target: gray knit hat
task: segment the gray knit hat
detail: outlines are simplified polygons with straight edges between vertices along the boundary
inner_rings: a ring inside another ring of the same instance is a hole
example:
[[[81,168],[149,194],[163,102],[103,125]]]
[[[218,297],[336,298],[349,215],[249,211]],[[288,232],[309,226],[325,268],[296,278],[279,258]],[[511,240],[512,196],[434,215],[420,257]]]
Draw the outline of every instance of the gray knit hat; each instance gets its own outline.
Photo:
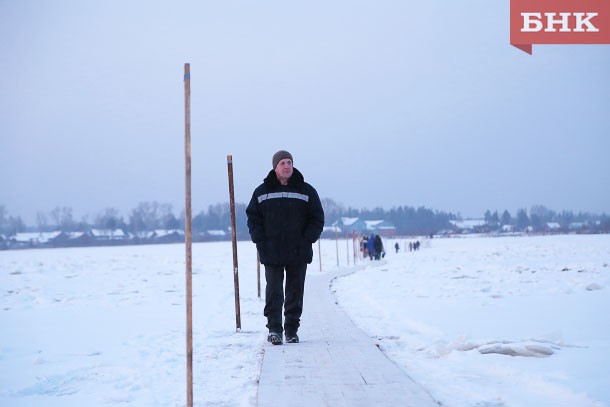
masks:
[[[273,169],[275,169],[280,161],[284,159],[289,159],[293,162],[293,158],[292,156],[289,152],[284,150],[280,150],[273,155],[272,161]]]

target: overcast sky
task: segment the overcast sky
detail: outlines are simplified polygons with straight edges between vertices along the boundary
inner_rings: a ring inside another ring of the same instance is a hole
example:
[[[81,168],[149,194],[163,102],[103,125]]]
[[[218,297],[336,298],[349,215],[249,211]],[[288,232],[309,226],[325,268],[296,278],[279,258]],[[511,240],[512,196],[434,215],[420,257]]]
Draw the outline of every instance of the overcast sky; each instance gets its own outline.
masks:
[[[226,156],[233,155],[236,200],[245,204],[271,167],[271,157],[278,148],[293,153],[295,165],[322,196],[352,208],[419,206],[461,214],[465,217],[481,217],[486,209],[511,212],[540,203],[552,209],[610,213],[610,45],[535,45],[531,56],[509,45],[509,1],[480,0],[407,2],[403,0],[263,1],[0,0],[0,205],[34,226],[37,211],[48,212],[58,206],[72,207],[76,219],[88,214],[91,220],[106,207],[118,208],[125,217],[143,200],[172,204],[177,215],[184,206],[184,62],[191,63],[192,112],[193,212],[205,209],[211,204],[229,201]]]

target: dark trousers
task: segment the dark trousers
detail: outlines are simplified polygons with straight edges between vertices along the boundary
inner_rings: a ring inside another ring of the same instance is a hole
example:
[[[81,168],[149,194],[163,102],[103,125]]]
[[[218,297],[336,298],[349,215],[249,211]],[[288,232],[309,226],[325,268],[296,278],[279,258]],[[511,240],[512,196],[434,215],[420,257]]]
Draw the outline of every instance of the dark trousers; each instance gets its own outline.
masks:
[[[284,308],[284,329],[290,333],[296,333],[300,325],[300,319],[303,307],[303,297],[307,264],[302,265],[290,265],[286,266],[270,265],[265,265],[266,289],[266,302],[264,310],[264,314],[268,321],[267,327],[270,331],[282,333],[282,308]],[[286,275],[285,294],[284,291],[284,270]]]

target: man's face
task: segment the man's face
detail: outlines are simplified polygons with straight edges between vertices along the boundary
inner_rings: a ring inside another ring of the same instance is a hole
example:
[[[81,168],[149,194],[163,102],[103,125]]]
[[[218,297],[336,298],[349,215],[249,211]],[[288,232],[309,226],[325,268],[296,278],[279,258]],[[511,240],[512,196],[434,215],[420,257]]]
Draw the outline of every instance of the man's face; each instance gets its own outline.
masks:
[[[275,172],[278,179],[285,182],[292,176],[293,172],[293,165],[291,159],[287,158],[288,159],[283,159],[279,162],[275,168]]]

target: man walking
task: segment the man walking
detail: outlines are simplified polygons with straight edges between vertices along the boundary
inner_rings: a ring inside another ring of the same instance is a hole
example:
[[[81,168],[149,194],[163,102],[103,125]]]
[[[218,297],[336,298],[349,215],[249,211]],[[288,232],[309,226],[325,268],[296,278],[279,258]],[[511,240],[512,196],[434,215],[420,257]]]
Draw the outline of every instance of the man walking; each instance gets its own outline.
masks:
[[[255,189],[246,211],[249,231],[252,241],[256,244],[261,263],[265,265],[266,289],[266,299],[264,314],[267,319],[268,341],[276,346],[282,344],[282,330],[287,343],[299,343],[298,332],[303,306],[303,297],[307,264],[311,263],[313,255],[312,244],[318,240],[324,225],[324,214],[318,194],[314,187],[304,181],[304,177],[293,165],[292,155],[288,151],[280,150],[272,156],[272,169],[261,184]],[[285,294],[284,290],[284,272],[286,277]],[[282,325],[282,307],[284,311],[284,320]]]

